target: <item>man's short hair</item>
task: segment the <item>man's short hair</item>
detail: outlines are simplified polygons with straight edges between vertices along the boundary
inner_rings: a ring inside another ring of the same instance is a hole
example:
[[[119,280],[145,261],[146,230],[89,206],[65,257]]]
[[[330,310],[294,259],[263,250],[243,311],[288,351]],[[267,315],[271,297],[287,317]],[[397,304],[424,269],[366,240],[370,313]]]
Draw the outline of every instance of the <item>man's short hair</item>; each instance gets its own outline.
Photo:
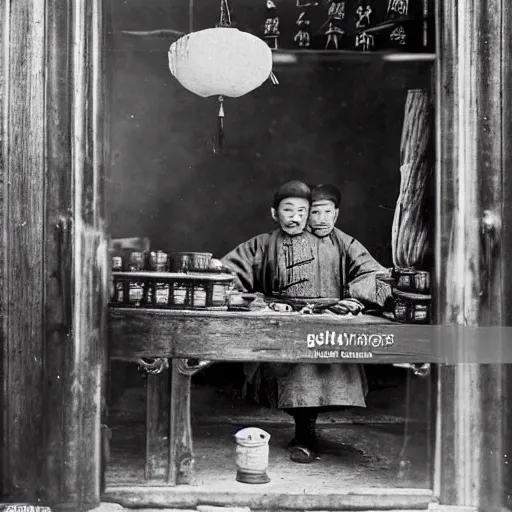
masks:
[[[341,194],[338,188],[331,184],[319,184],[312,189],[311,196],[311,202],[323,200],[328,200],[333,202],[336,208],[338,208],[341,200]]]
[[[294,197],[302,198],[307,199],[311,204],[311,190],[309,186],[302,182],[298,180],[293,180],[285,183],[281,185],[275,194],[273,200],[273,206],[276,210],[279,206],[280,202],[284,199]]]

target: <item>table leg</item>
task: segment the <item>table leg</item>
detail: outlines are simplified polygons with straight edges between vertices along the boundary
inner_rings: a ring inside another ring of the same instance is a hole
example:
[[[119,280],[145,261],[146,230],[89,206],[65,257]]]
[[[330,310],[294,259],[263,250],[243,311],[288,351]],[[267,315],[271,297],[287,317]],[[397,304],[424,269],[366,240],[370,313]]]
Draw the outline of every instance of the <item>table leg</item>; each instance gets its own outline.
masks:
[[[159,373],[148,373],[147,378],[146,442],[146,454],[145,479],[151,481],[167,481],[169,485],[189,484],[193,482],[194,460],[192,446],[192,436],[190,410],[191,398],[191,375],[211,363],[204,363],[195,367],[191,367],[186,360],[172,359],[169,365],[169,370],[164,370]]]
[[[172,464],[172,459],[170,459],[169,443],[170,435],[170,383],[171,375],[170,370],[165,370],[161,373],[155,374],[147,373],[147,380],[146,429],[146,453],[145,476],[145,480],[161,480],[168,481],[170,472],[169,469]]]
[[[194,461],[192,445],[192,435],[190,411],[191,397],[191,375],[179,369],[183,368],[186,361],[178,359],[172,359],[170,366],[171,377],[170,382],[171,389],[170,404],[170,442],[169,455],[170,463],[168,483],[172,485],[187,484],[192,484],[194,479]]]

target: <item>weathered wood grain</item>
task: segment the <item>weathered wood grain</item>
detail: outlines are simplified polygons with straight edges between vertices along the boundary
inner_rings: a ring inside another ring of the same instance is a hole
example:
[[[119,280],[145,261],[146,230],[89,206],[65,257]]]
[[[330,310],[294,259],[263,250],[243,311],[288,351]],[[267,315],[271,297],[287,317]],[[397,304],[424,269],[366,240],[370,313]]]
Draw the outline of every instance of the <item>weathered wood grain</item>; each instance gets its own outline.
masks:
[[[5,2],[1,3],[1,17],[6,59],[3,64],[5,110],[2,122],[5,129],[3,145],[4,209],[6,221],[3,227],[2,248],[4,252],[3,307],[4,342],[1,349],[3,353],[3,414],[2,463],[4,471],[4,495],[35,501],[40,494],[39,470],[42,453],[40,441],[43,404],[41,389],[44,365],[43,324],[43,261],[43,227],[41,221],[44,215],[45,147],[44,133],[45,121],[45,44],[44,3],[32,2]]]
[[[6,222],[3,226],[5,280],[2,287],[3,329],[6,342],[2,344],[3,410],[2,463],[4,467],[4,498],[52,505],[53,510],[86,510],[99,504],[100,478],[100,411],[105,342],[107,287],[105,228],[99,207],[85,208],[91,202],[97,205],[103,201],[101,180],[96,179],[102,174],[102,133],[100,128],[103,109],[101,83],[102,28],[101,1],[87,2],[76,0],[50,2],[1,2],[2,34],[9,44],[2,72],[6,80],[6,100],[2,125],[5,129],[2,153]]]
[[[503,100],[502,111],[502,130],[501,137],[503,152],[502,166],[506,170],[502,174],[503,189],[501,242],[502,246],[501,271],[502,275],[503,303],[502,312],[504,325],[512,325],[512,267],[509,263],[512,252],[512,175],[510,171],[512,167],[512,146],[511,142],[512,124],[512,89],[508,86],[504,86],[501,91]],[[507,364],[504,369],[504,380],[503,387],[504,399],[500,409],[503,414],[501,421],[503,445],[503,457],[504,483],[502,492],[506,506],[510,509],[512,505],[512,437],[510,433],[512,429],[512,365]],[[502,77],[504,84],[512,84],[512,39],[506,36],[502,42]],[[512,29],[512,10],[508,8],[502,8],[502,21],[501,34],[509,34]]]
[[[65,301],[63,317],[56,325],[48,324],[47,329],[54,335],[47,345],[61,357],[47,359],[48,372],[64,381],[61,400],[46,411],[45,418],[48,430],[58,430],[61,440],[60,446],[49,446],[48,457],[54,456],[55,466],[46,483],[47,500],[58,507],[73,507],[77,510],[87,510],[98,505],[101,485],[101,436],[102,388],[106,364],[104,335],[106,327],[105,308],[107,296],[107,245],[102,205],[104,198],[102,179],[103,169],[103,90],[102,85],[103,18],[101,1],[70,0],[67,4],[55,3],[56,51],[68,57],[55,63],[54,69],[59,79],[67,81],[67,90],[55,90],[57,107],[56,118],[48,120],[49,139],[55,126],[57,144],[70,140],[70,167],[63,162],[48,169],[62,180],[62,186],[52,194],[53,180],[48,180],[48,214],[65,218],[69,228],[69,235],[59,240],[56,254],[50,246],[46,253],[48,265],[56,273],[63,268],[60,283],[63,292],[59,298],[54,287],[48,289],[46,307],[47,313],[60,309],[59,299]],[[61,94],[71,96],[71,109],[60,101]],[[54,217],[49,216],[47,222],[51,227]]]
[[[435,315],[434,322],[439,323],[445,319],[450,322],[446,312],[448,300],[449,284],[453,280],[446,256],[451,252],[454,203],[456,198],[457,182],[452,170],[458,165],[457,117],[458,95],[456,91],[457,41],[453,32],[456,28],[456,3],[436,1],[436,22],[438,26],[438,35],[437,46],[443,48],[437,57],[435,98],[436,102],[436,225],[435,256]],[[455,485],[456,469],[456,461],[453,447],[455,443],[455,411],[453,406],[455,384],[454,367],[440,367],[438,391],[438,401],[439,409],[436,424],[436,453],[434,483],[434,491],[444,503],[452,504],[457,502]]]
[[[180,361],[174,358],[171,363],[170,426],[170,458],[169,482],[171,485],[188,484],[193,484],[194,480],[194,461],[190,412],[191,394],[191,377],[187,375],[183,375],[178,368]]]
[[[46,125],[47,135],[47,161],[49,177],[45,187],[47,201],[46,216],[48,226],[45,242],[46,292],[48,300],[45,307],[46,323],[46,359],[51,362],[48,366],[45,378],[45,406],[52,416],[58,414],[63,402],[70,401],[71,376],[66,371],[66,361],[74,361],[74,343],[63,344],[63,340],[72,339],[73,325],[73,296],[72,281],[73,267],[71,257],[73,235],[72,208],[72,180],[70,174],[72,163],[72,150],[71,129],[73,102],[72,92],[68,83],[71,71],[71,58],[69,54],[69,40],[72,35],[72,22],[68,13],[51,2],[48,6],[48,96],[51,100],[48,105],[47,115],[50,122]],[[51,419],[44,422],[44,432],[47,454],[45,465],[47,498],[51,502],[57,502],[63,486],[65,494],[69,494],[69,482],[62,483],[60,478],[55,488],[51,475],[59,475],[63,466],[70,463],[66,454],[72,441],[64,432],[73,428],[72,421],[77,413],[76,408],[71,402],[72,414],[64,416],[63,423],[56,426]]]
[[[510,131],[504,133],[502,89],[508,87],[503,79],[503,25],[507,9],[501,2],[490,0],[474,0],[468,3],[438,2],[439,48],[437,98],[438,144],[437,247],[437,323],[467,325],[504,325],[503,304],[504,266],[506,257],[499,239],[502,233],[503,177],[506,170],[503,164],[503,140],[510,139]],[[440,368],[440,406],[438,428],[439,458],[437,466],[437,490],[443,504],[474,506],[497,510],[502,505],[503,453],[500,411],[503,407],[503,368],[499,365],[462,365],[451,368]],[[486,235],[482,230],[486,210],[498,221]],[[462,352],[467,349],[462,340],[458,346]]]
[[[381,334],[385,336],[394,335],[394,345],[374,347],[360,346],[346,347],[347,351],[372,351],[372,359],[364,359],[365,363],[404,362],[420,362],[433,359],[432,326],[406,326],[375,317],[365,316],[344,321],[336,317],[318,317],[314,315],[299,316],[291,314],[257,315],[250,313],[173,311],[111,308],[109,314],[109,340],[111,357],[123,359],[138,357],[187,357],[211,360],[240,361],[311,361],[312,350],[307,347],[307,335],[329,332],[367,335]],[[332,358],[328,360],[315,359],[316,362],[332,362]],[[407,337],[399,333],[407,328]],[[345,350],[345,347],[333,346],[333,349]],[[348,358],[342,361],[356,360]]]
[[[170,396],[171,388],[170,384],[171,374],[169,370],[165,370],[163,373],[155,375],[147,374],[146,394],[147,398],[146,409],[146,450],[145,479],[149,481],[168,480],[171,461],[170,456],[170,423],[171,419],[170,404]]]
[[[249,507],[254,510],[319,510],[358,511],[375,509],[386,510],[426,510],[432,499],[432,494],[429,490],[417,489],[344,489],[341,484],[339,494],[292,494],[274,493],[260,489],[241,489],[237,492],[213,492],[209,490],[205,491],[187,486],[151,488],[145,487],[109,487],[103,497],[104,501],[114,502],[130,508],[166,507],[171,508],[194,508],[201,505],[240,507]]]
[[[7,32],[7,2],[3,0],[0,3],[0,26],[3,28],[0,31],[0,232],[3,240],[5,221],[5,213],[4,204],[6,181],[6,168],[5,157],[7,148],[5,128],[5,103],[7,90],[6,85],[6,63],[5,58],[8,43]],[[6,330],[4,325],[5,317],[5,306],[6,306],[4,293],[5,289],[4,285],[5,277],[5,244],[0,244],[0,347],[4,347]],[[4,408],[5,400],[2,392],[0,392],[0,440],[4,438]],[[4,350],[0,350],[0,383],[4,383],[4,367],[5,355]],[[4,486],[4,464],[0,462],[0,496],[5,495]],[[0,461],[4,461],[4,444],[2,440],[0,443]]]

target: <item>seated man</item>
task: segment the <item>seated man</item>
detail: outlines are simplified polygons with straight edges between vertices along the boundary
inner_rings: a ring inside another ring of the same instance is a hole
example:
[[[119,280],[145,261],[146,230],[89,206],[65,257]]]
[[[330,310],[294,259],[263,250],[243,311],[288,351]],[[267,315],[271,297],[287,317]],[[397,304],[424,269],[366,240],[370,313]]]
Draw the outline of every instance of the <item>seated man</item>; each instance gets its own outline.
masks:
[[[258,292],[268,296],[278,294],[289,296],[314,296],[315,290],[310,278],[311,270],[315,260],[313,249],[315,237],[305,229],[307,224],[311,197],[311,190],[307,185],[295,180],[286,183],[276,192],[271,209],[272,218],[278,223],[278,229],[259,235],[240,245],[221,259],[222,264],[235,273],[238,279],[238,287],[251,293]]]
[[[335,227],[339,212],[339,206],[341,195],[338,189],[332,185],[318,185],[312,189],[312,201],[307,229],[316,236],[316,252],[319,265],[319,293],[321,297],[331,298],[338,297],[343,298],[352,297],[361,302],[360,311],[365,306],[382,307],[390,297],[391,291],[388,286],[376,281],[376,273],[385,272],[384,268],[374,260],[361,243]],[[367,384],[363,364],[289,364],[288,383],[295,382],[286,406],[301,405],[289,410],[304,427],[296,432],[292,457],[307,462],[311,461],[319,450],[315,429],[316,420],[320,413],[351,406],[366,407]],[[311,382],[322,382],[321,386],[312,386]],[[280,400],[286,400],[283,392]]]
[[[323,248],[324,240],[306,229],[311,200],[311,189],[302,182],[293,181],[285,184],[276,192],[271,210],[272,217],[280,226],[275,231],[257,236],[242,244],[222,258],[222,263],[237,275],[240,287],[249,292],[260,292],[268,296],[278,294],[282,296],[297,298],[337,298],[343,303],[343,290],[347,288],[351,296],[373,306],[380,306],[382,301],[376,292],[375,273],[384,270],[357,241],[337,230],[328,233],[332,244],[332,252]],[[281,408],[295,419],[295,436],[289,445],[291,459],[296,462],[311,462],[316,459],[317,447],[315,428],[319,407],[346,406],[365,406],[365,395],[364,376],[359,365],[341,365],[278,363],[268,363],[259,365],[246,365],[246,378],[254,386],[257,398],[271,406]]]
[[[322,296],[331,297],[353,297],[362,302],[364,306],[382,308],[391,297],[390,287],[376,280],[377,274],[386,273],[386,269],[374,259],[363,245],[354,238],[335,227],[339,214],[339,206],[341,198],[340,192],[335,186],[321,184],[312,189],[312,203],[308,223],[308,230],[314,234],[317,239],[317,248],[324,270]]]

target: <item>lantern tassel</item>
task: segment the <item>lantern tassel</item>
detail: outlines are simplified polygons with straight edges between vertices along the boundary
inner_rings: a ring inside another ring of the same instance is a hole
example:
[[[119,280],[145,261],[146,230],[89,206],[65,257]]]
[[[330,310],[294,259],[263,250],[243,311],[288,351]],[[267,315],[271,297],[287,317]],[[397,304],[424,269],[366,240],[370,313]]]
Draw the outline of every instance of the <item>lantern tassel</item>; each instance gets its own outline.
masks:
[[[224,132],[224,119],[225,115],[223,106],[224,98],[223,96],[219,96],[218,100],[219,100],[218,124],[218,140],[219,150],[221,150],[223,146]]]
[[[273,72],[270,73],[270,78],[272,82],[273,85],[279,85],[279,82],[277,78]]]

